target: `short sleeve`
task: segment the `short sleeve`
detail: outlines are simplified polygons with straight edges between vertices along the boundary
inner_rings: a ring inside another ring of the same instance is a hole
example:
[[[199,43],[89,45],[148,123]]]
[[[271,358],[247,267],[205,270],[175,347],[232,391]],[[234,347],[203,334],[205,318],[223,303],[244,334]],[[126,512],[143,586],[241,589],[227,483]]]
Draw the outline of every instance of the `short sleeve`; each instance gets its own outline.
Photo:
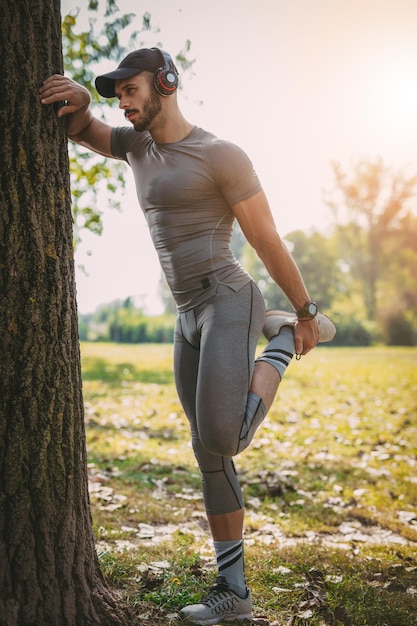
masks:
[[[143,142],[144,136],[149,137],[149,133],[138,133],[133,128],[125,127],[113,127],[111,134],[111,144],[110,146],[112,155],[116,158],[128,162],[128,154],[135,151],[135,147],[139,146]]]
[[[229,205],[232,206],[242,201],[251,197],[263,189],[251,161],[245,152],[239,147],[233,143],[217,139],[208,147],[206,155],[209,162],[209,166],[213,176],[222,194]]]

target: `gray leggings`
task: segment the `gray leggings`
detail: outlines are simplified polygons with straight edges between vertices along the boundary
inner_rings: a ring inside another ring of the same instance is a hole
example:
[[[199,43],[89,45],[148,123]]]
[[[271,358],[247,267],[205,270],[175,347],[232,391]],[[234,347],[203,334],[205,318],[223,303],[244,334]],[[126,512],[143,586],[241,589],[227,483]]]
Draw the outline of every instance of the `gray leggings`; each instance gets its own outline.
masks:
[[[243,507],[243,500],[232,457],[247,447],[265,414],[262,400],[252,393],[248,394],[254,366],[255,351],[265,318],[264,300],[256,285],[252,281],[237,292],[227,286],[219,285],[215,296],[192,310],[179,314],[175,331],[174,360],[175,380],[179,398],[190,423],[193,449],[202,475],[203,494],[207,513],[213,515],[233,512]]]

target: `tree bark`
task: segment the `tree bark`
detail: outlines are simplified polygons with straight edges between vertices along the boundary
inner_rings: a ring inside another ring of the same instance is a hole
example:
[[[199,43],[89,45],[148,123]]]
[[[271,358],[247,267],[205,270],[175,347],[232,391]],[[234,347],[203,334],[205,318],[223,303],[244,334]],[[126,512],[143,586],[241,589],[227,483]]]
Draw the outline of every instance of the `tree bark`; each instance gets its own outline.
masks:
[[[6,626],[80,626],[94,624],[126,624],[127,620],[118,600],[106,586],[101,574],[94,546],[88,492],[83,405],[74,276],[73,243],[68,158],[64,122],[58,120],[52,107],[43,107],[39,102],[38,87],[49,74],[62,72],[60,1],[53,0],[0,0],[0,88],[0,481],[0,624]]]

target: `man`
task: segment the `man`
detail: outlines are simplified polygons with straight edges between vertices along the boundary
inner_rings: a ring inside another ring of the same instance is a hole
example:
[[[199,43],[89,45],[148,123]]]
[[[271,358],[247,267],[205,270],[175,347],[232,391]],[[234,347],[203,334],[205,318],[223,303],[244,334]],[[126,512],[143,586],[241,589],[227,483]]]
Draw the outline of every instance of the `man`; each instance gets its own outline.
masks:
[[[191,427],[192,444],[202,475],[203,494],[219,570],[216,583],[200,603],[185,607],[181,614],[199,624],[214,624],[225,618],[245,619],[252,617],[252,599],[245,580],[243,550],[244,504],[232,458],[248,446],[273,401],[286,368],[294,354],[305,355],[320,341],[328,341],[334,337],[335,328],[311,300],[298,269],[276,230],[267,200],[249,159],[241,149],[195,126],[184,118],[177,103],[178,74],[170,55],[153,47],[132,52],[120,64],[117,69],[96,79],[96,88],[103,97],[118,97],[120,107],[131,126],[113,128],[93,116],[89,108],[90,98],[86,89],[63,76],[53,75],[40,88],[41,103],[46,105],[64,101],[57,115],[66,117],[68,138],[101,154],[127,161],[134,173],[138,197],[165,275],[176,302],[178,311],[174,348],[174,368],[177,390]],[[235,218],[276,283],[280,286],[293,306],[296,313],[265,312],[264,301],[256,285],[234,257],[230,247],[231,232]],[[255,351],[262,329],[269,343],[254,363]]]

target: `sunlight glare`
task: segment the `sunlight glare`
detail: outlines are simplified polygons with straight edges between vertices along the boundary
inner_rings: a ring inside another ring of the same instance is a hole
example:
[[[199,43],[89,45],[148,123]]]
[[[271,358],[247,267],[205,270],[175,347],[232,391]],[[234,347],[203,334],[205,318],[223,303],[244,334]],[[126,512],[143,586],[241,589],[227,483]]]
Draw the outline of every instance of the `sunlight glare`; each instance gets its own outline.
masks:
[[[395,63],[392,62],[384,67],[378,81],[379,84],[376,89],[376,97],[377,101],[375,105],[378,109],[374,112],[381,122],[390,126],[394,130],[402,132],[406,131],[417,132],[417,63],[405,62],[403,58],[399,58]]]

